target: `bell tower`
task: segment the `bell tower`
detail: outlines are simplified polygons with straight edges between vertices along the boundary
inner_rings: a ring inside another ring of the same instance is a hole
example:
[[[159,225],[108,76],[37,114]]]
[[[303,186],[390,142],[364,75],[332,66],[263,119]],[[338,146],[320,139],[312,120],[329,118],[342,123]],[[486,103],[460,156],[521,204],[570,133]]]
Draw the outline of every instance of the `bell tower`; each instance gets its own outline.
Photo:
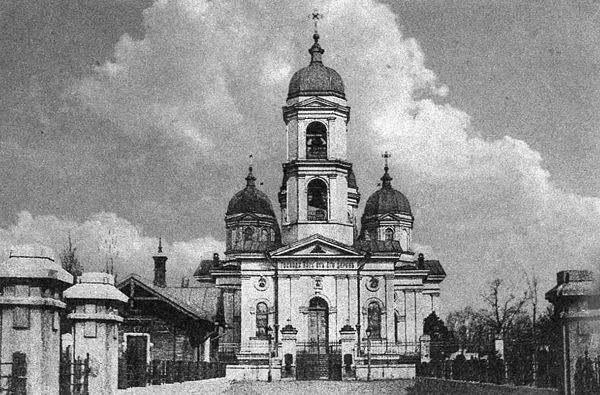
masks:
[[[314,234],[319,234],[352,246],[355,237],[356,221],[356,212],[360,197],[352,169],[352,164],[347,161],[347,126],[350,116],[350,109],[346,101],[343,81],[336,71],[323,65],[322,58],[324,51],[319,43],[319,35],[315,31],[313,44],[309,51],[312,60],[309,65],[297,71],[291,79],[286,104],[283,108],[283,119],[286,124],[287,140],[287,161],[283,165],[283,180],[279,195],[282,223],[282,243],[289,244]]]

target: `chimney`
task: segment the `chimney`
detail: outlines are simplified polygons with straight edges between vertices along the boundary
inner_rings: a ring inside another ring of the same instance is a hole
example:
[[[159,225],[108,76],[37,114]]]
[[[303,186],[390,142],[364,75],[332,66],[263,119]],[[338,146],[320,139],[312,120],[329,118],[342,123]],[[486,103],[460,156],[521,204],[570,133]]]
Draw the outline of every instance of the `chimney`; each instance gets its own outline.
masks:
[[[154,262],[154,278],[153,285],[160,287],[166,287],[166,266],[167,256],[163,253],[162,248],[162,241],[160,237],[159,239],[158,253],[153,256]]]

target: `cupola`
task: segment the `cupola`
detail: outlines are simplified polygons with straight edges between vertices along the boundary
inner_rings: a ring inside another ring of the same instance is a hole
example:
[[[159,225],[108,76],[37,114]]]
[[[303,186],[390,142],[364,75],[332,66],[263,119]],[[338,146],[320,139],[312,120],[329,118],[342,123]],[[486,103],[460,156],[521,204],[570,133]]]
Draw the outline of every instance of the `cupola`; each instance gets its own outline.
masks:
[[[246,181],[246,187],[234,195],[229,202],[225,218],[227,235],[226,239],[226,254],[238,252],[263,252],[278,247],[281,239],[280,232],[271,202],[267,195],[257,188],[252,166],[250,166]]]
[[[309,65],[297,71],[290,80],[287,99],[289,100],[301,96],[335,96],[345,100],[345,96],[344,85],[341,77],[334,69],[324,66],[322,60],[323,49],[318,42],[320,34],[316,33],[313,35],[314,43],[309,50],[311,56],[311,60]]]
[[[384,169],[384,174],[381,178],[381,188],[372,194],[367,200],[361,222],[361,233],[358,242],[361,248],[376,251],[410,251],[410,237],[414,220],[408,199],[399,191],[393,188],[391,184],[392,178],[389,173],[389,167],[387,161],[390,155],[385,152],[384,157],[386,161]]]

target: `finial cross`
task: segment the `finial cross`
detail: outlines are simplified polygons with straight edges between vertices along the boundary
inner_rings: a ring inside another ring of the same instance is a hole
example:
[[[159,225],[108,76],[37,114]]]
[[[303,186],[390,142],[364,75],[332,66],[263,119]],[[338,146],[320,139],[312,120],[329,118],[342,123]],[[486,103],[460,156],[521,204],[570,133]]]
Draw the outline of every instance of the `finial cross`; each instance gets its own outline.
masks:
[[[314,33],[317,34],[318,34],[318,21],[322,19],[324,17],[322,13],[319,13],[317,9],[315,8],[312,13],[310,17],[313,21],[314,19]]]
[[[250,154],[249,157],[249,166],[251,170],[253,167],[253,154]]]
[[[390,167],[388,165],[388,160],[391,156],[391,154],[386,151],[382,154],[383,159],[384,158],[385,162],[385,166],[386,168]]]

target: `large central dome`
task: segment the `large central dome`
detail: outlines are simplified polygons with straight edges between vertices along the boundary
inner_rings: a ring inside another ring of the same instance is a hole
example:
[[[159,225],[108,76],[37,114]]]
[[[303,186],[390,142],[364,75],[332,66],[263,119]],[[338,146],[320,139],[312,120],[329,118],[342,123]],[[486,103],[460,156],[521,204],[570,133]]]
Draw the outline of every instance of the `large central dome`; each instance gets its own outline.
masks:
[[[309,50],[311,57],[311,61],[309,65],[297,71],[290,81],[287,100],[302,96],[336,96],[345,99],[344,85],[341,76],[333,69],[323,65],[321,57],[324,51],[318,42],[319,35],[315,34],[313,37],[315,41],[313,45]]]

